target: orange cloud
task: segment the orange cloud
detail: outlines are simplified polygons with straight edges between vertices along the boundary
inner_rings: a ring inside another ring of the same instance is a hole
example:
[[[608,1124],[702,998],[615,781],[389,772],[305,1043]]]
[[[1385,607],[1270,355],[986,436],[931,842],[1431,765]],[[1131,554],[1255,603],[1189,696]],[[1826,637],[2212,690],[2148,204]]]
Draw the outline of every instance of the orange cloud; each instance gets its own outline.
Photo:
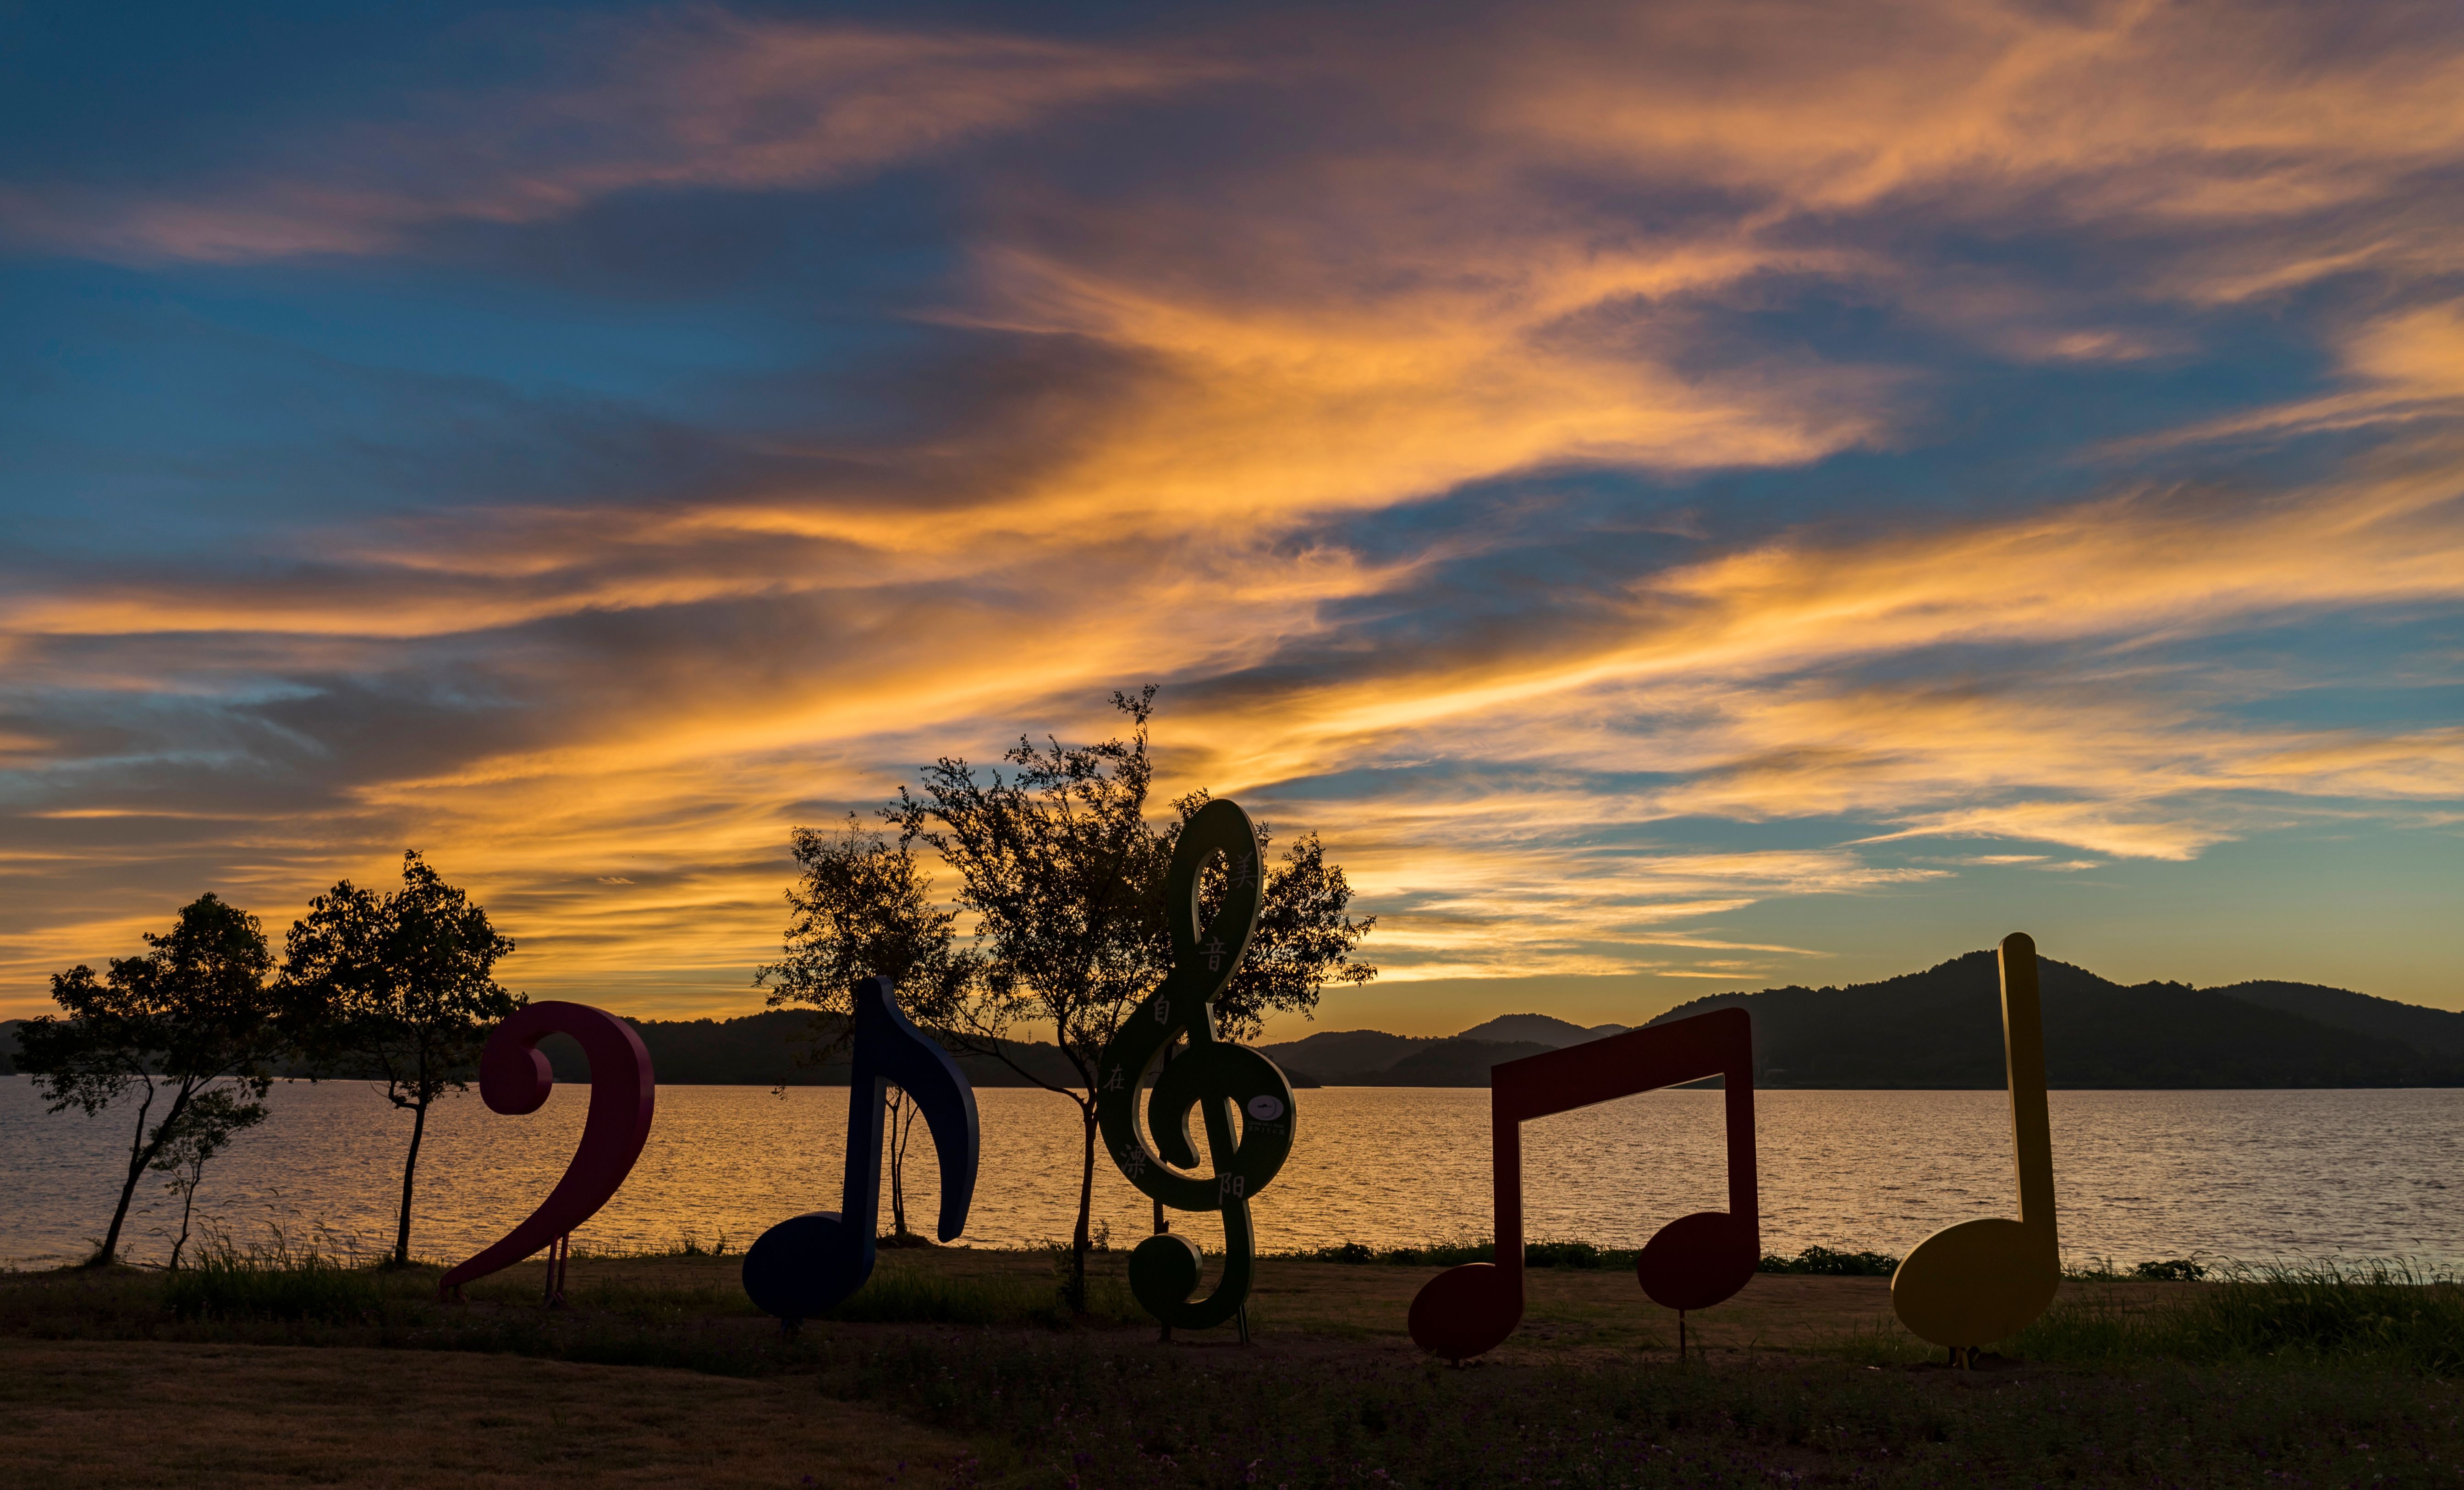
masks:
[[[2406,34],[2401,45],[2354,45],[2345,16],[2305,8],[2123,1],[2059,8],[1959,0],[1858,9],[1767,1],[1743,5],[1582,9],[1565,25],[1529,28],[1488,109],[1496,121],[1597,162],[1753,185],[1798,210],[1866,207],[1893,194],[1962,192],[1965,211],[2006,208],[2015,196],[2054,188],[2078,212],[2192,219],[2277,218],[2381,193],[2413,170],[2446,165],[2464,145],[2464,122],[2452,101],[2464,92],[2464,61],[2452,38]]]
[[[2230,500],[2148,493],[1844,541],[1802,532],[1637,580],[1612,610],[1552,639],[1397,653],[1366,666],[1175,702],[1161,736],[1172,779],[1274,801],[1288,782],[1439,759],[1482,764],[1477,777],[1429,778],[1405,796],[1314,789],[1294,823],[1323,831],[1382,915],[1380,941],[1399,976],[1693,968],[1730,957],[1702,925],[1775,896],[1874,891],[1944,871],[1872,863],[1857,844],[1815,851],[1737,852],[1654,842],[1654,825],[1678,819],[1863,818],[1896,825],[1881,839],[1951,835],[2066,844],[2105,856],[2179,861],[2258,827],[2368,802],[2429,812],[2464,795],[2464,732],[2256,725],[2232,715],[2236,680],[2162,660],[2162,647],[2282,618],[2464,601],[2464,537],[2452,448],[2431,445],[2312,489]],[[1223,677],[1346,634],[1337,602],[1418,585],[1418,569],[1333,560],[1287,571],[1201,520],[1173,550],[1130,553],[1067,542],[928,544],[921,559],[876,552],[804,575],[774,564],[771,581],[809,592],[826,645],[731,658],[724,645],[621,651],[621,670],[563,685],[566,712],[535,739],[358,784],[335,811],[253,824],[256,868],[234,883],[272,906],[298,900],[337,874],[377,874],[404,841],[464,866],[558,980],[750,965],[775,934],[786,823],[829,815],[793,803],[882,800],[913,763],[952,749],[989,757],[1008,722],[1101,729],[1085,708],[1104,688],[1144,677]],[[1867,677],[1866,665],[1970,647],[2027,648],[2028,662],[1936,665],[1923,682]],[[28,975],[92,943],[108,919],[64,922],[7,957]],[[668,577],[638,592],[583,587],[561,603],[584,615],[615,603],[653,617],[677,608]],[[655,523],[689,570],[698,524]],[[1752,945],[1747,962],[1781,970],[1797,954]],[[1647,783],[1604,791],[1600,778],[1639,773]],[[381,598],[356,630],[382,633]]]
[[[2342,359],[2345,390],[2113,445],[2106,453],[2112,457],[2238,438],[2281,436],[2426,420],[2451,421],[2464,411],[2464,301],[2425,305],[2361,323],[2343,335]]]
[[[908,443],[759,432],[810,463],[632,503],[530,500],[269,536],[248,568],[27,572],[0,601],[0,655],[16,689],[77,694],[90,714],[0,732],[0,764],[93,775],[30,822],[124,834],[0,854],[20,878],[90,877],[60,913],[0,946],[7,987],[133,942],[166,912],[144,866],[222,887],[279,922],[336,876],[382,877],[407,843],[476,888],[525,943],[513,975],[540,987],[648,978],[680,1008],[748,1001],[740,977],[778,934],[784,828],[883,798],[924,758],[997,753],[1013,727],[1099,731],[1104,689],[1171,679],[1161,741],[1171,784],[1242,793],[1325,835],[1382,917],[1378,947],[1398,976],[1636,970],[1745,979],[1818,952],[1718,925],[1773,898],[1889,892],[1962,866],[1894,863],[1883,845],[1951,835],[2085,851],[1973,856],[2058,872],[2117,860],[2181,862],[2263,826],[2341,813],[2431,822],[2464,795],[2464,737],[2453,729],[2255,722],[2236,710],[2319,681],[2234,671],[2196,646],[2296,620],[2453,609],[2464,587],[2455,210],[2417,186],[2464,149],[2464,48],[2444,33],[2328,44],[2332,12],[2205,6],[1926,4],[1851,11],[1809,6],[1565,8],[1397,49],[1391,71],[1224,42],[1162,48],[818,26],[696,11],[643,30],[594,28],[571,77],[341,128],[205,186],[159,196],[0,195],[10,231],[79,253],[217,260],[406,251],[429,224],[538,222],[642,188],[810,189],[1090,110],[1265,84],[1305,109],[1331,75],[1409,127],[1311,130],[1306,148],[1089,199],[1023,167],[972,201],[961,277],[916,316],[934,330],[1101,357],[1106,377],[954,415]],[[2338,372],[2325,390],[2111,449],[2116,456],[2366,427],[2380,444],[2274,487],[2108,478],[2100,495],[2030,506],[1976,478],[1932,516],[1834,515],[1741,537],[1725,514],[1637,513],[1670,547],[1609,579],[1538,577],[1487,618],[1505,518],[1408,533],[1413,515],[1471,485],[1598,471],[1660,478],[1792,468],[1920,442],[1945,374],[1902,350],[1843,352],[1753,318],[1802,285],[2019,362],[2094,369],[2193,356],[2202,311],[2361,275],[2369,288],[2308,314]],[[1982,228],[2087,261],[2060,286],[1991,263],[1946,266],[1926,236]],[[1853,821],[1829,847],[1759,850],[1685,842],[1669,823]],[[205,810],[176,784],[224,760],[247,761],[265,796]]]
[[[1443,492],[1469,481],[1552,466],[1640,467],[1675,471],[1799,464],[1884,436],[1894,373],[1773,361],[1713,376],[1681,374],[1674,365],[1695,343],[1683,328],[1632,327],[1616,339],[1584,337],[1576,329],[1586,317],[1727,285],[1799,258],[1735,248],[1684,245],[1621,253],[1580,252],[1548,241],[1472,248],[1446,283],[1358,296],[1299,269],[1271,305],[1153,280],[1165,271],[1159,263],[1080,270],[1019,253],[994,254],[986,267],[997,309],[979,322],[1042,335],[1086,338],[1124,350],[1158,370],[1153,383],[1108,413],[1107,438],[1051,471],[1003,515],[1037,526],[1201,512],[1225,522],[1385,505]]]

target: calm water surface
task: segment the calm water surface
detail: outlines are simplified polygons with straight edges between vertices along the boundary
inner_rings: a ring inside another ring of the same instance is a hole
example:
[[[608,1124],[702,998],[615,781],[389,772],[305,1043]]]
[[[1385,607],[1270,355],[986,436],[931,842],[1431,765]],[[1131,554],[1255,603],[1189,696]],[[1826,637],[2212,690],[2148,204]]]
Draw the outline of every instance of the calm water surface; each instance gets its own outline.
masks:
[[[2071,1258],[2400,1256],[2464,1265],[2464,1090],[2055,1092],[2051,1099],[2062,1242]],[[1768,1091],[1756,1094],[1765,1247],[1792,1253],[1809,1244],[1902,1252],[1936,1228],[1969,1216],[2014,1214],[2007,1101],[2000,1092]],[[1286,1169],[1253,1205],[1265,1249],[1355,1240],[1380,1246],[1486,1236],[1489,1230],[1487,1092],[1476,1089],[1326,1088],[1300,1092],[1300,1143]],[[651,1140],[626,1189],[576,1238],[583,1249],[671,1248],[687,1235],[739,1247],[781,1217],[837,1205],[847,1101],[845,1088],[662,1087]],[[1528,1234],[1635,1246],[1674,1215],[1725,1205],[1719,1093],[1672,1090],[1526,1125]],[[388,1247],[407,1120],[358,1084],[277,1085],[272,1119],[211,1168],[198,1209],[247,1240],[278,1224],[300,1236],[320,1228],[369,1252]],[[446,1100],[432,1112],[415,1208],[414,1252],[442,1260],[465,1257],[511,1227],[555,1184],[580,1130],[586,1091],[561,1086],[539,1114],[516,1119],[490,1113],[473,1094]],[[0,1265],[43,1265],[79,1257],[105,1225],[134,1118],[44,1114],[26,1077],[0,1077]],[[1039,1090],[979,1091],[984,1154],[967,1240],[988,1246],[1064,1239],[1074,1215],[1080,1131],[1073,1104]],[[127,1230],[132,1257],[161,1258],[178,1217],[157,1176],[147,1176]],[[1148,1230],[1148,1203],[1098,1157],[1094,1214],[1123,1241]],[[919,1129],[908,1184],[912,1223],[929,1231],[937,1173]]]

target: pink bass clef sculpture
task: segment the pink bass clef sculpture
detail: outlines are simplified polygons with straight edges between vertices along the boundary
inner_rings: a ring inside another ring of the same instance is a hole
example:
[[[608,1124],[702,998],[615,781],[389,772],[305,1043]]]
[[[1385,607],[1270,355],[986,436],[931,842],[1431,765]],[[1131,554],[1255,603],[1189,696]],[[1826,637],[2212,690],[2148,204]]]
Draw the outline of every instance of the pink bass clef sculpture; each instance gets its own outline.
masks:
[[[531,1003],[497,1026],[485,1041],[480,1064],[480,1094],[491,1111],[522,1116],[539,1110],[556,1083],[549,1062],[537,1045],[552,1032],[571,1036],[583,1045],[590,1070],[590,1101],[581,1143],[559,1184],[532,1214],[499,1240],[448,1271],[439,1282],[440,1298],[458,1298],[461,1285],[520,1261],[545,1248],[551,1252],[550,1301],[558,1300],[565,1238],[620,1190],[644,1147],[653,1117],[655,1078],[650,1059],[637,1033],[623,1019],[588,1005],[553,1000]]]

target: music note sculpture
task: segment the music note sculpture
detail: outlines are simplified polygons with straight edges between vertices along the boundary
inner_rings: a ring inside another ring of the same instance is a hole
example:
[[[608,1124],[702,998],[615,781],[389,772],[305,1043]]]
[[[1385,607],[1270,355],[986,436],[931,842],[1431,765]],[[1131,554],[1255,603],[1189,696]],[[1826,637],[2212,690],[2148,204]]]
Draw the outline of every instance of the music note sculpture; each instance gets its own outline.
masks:
[[[656,1082],[651,1061],[637,1033],[625,1020],[589,1005],[548,999],[528,1004],[492,1030],[481,1050],[480,1093],[487,1107],[503,1115],[526,1115],[541,1108],[555,1084],[552,1066],[538,1042],[552,1032],[578,1040],[589,1063],[590,1099],[582,1140],[561,1179],[539,1208],[502,1238],[445,1273],[438,1283],[440,1299],[458,1299],[462,1285],[522,1260],[544,1248],[550,1252],[547,1302],[560,1303],[570,1233],[601,1209],[622,1186],[642,1150],[652,1122]]]
[[[1525,1304],[1520,1125],[1528,1120],[1716,1075],[1724,1079],[1729,1210],[1682,1216],[1658,1230],[1637,1259],[1638,1281],[1651,1301],[1680,1312],[1680,1352],[1683,1352],[1683,1312],[1709,1307],[1734,1295],[1754,1275],[1760,1250],[1752,1088],[1751,1022],[1743,1008],[1727,1008],[1493,1066],[1491,1074],[1495,1262],[1458,1265],[1427,1282],[1408,1310],[1408,1331],[1424,1349],[1458,1363],[1500,1345],[1518,1326]]]
[[[1892,1278],[1892,1304],[1901,1322],[1921,1338],[1948,1348],[1953,1365],[1972,1365],[1977,1348],[2013,1335],[2039,1316],[2055,1296],[2060,1280],[2036,952],[2029,935],[2013,932],[1999,945],[2008,1085],[2013,1130],[2020,1219],[1982,1218],[1954,1224],[1929,1236],[1905,1257]]]
[[[979,1116],[971,1084],[948,1053],[915,1027],[897,1007],[892,980],[879,976],[858,980],[853,995],[853,1052],[842,1209],[800,1215],[772,1226],[746,1252],[741,1269],[742,1286],[755,1304],[792,1330],[804,1319],[818,1317],[859,1291],[874,1266],[888,1084],[897,1084],[922,1113],[933,1140],[940,1174],[939,1238],[951,1241],[963,1232],[976,1182],[979,1149]]]
[[[1171,1232],[1153,1235],[1133,1249],[1128,1268],[1133,1294],[1167,1327],[1211,1328],[1240,1315],[1254,1278],[1254,1238],[1247,1203],[1279,1172],[1294,1143],[1296,1115],[1290,1084],[1268,1057],[1218,1037],[1212,1002],[1234,975],[1254,933],[1262,903],[1264,867],[1256,835],[1245,813],[1230,800],[1208,801],[1183,827],[1167,872],[1166,910],[1174,965],[1159,987],[1130,1015],[1099,1059],[1098,1116],[1107,1150],[1133,1186],[1169,1208],[1220,1213],[1225,1235],[1224,1273],[1205,1299],[1192,1299],[1202,1276],[1199,1249]],[[1201,930],[1198,924],[1201,869],[1218,851],[1224,856],[1223,901],[1214,920]],[[1200,1162],[1187,1125],[1193,1113],[1201,1117],[1212,1175],[1186,1173]],[[1136,1128],[1137,1100],[1153,1079],[1146,1116],[1153,1149]],[[1164,1064],[1164,1053],[1185,1033],[1189,1047]]]

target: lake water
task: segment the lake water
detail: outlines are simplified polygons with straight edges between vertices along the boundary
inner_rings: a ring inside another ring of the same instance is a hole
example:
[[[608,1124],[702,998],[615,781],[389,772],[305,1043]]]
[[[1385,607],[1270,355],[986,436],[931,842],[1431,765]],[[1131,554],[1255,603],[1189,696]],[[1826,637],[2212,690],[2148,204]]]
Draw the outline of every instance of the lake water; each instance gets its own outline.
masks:
[[[2464,1090],[2053,1092],[2051,1109],[2063,1249],[2072,1259],[2404,1257],[2464,1265]],[[2007,1102],[1999,1092],[1776,1090],[1756,1093],[1765,1247],[1791,1254],[1809,1244],[1901,1253],[1938,1227],[1970,1216],[2015,1214]],[[1354,1240],[1379,1246],[1485,1237],[1490,1229],[1487,1092],[1477,1089],[1323,1088],[1301,1091],[1296,1152],[1253,1206],[1264,1250]],[[582,1250],[671,1248],[687,1234],[738,1247],[785,1216],[838,1204],[847,1090],[676,1086],[660,1089],[652,1136],[626,1189],[575,1238]],[[1719,1093],[1665,1090],[1526,1125],[1528,1235],[1637,1246],[1670,1216],[1726,1205]],[[371,1252],[388,1248],[407,1121],[364,1085],[277,1085],[271,1120],[212,1165],[198,1208],[242,1239],[321,1229]],[[524,1216],[561,1174],[580,1128],[586,1091],[561,1085],[539,1113],[518,1119],[491,1114],[473,1094],[446,1099],[432,1113],[415,1208],[414,1252],[439,1260],[467,1257]],[[0,1077],[0,1265],[48,1265],[80,1257],[106,1223],[134,1117],[44,1113],[27,1077]],[[980,1179],[966,1239],[982,1246],[1066,1239],[1074,1215],[1080,1135],[1073,1104],[1041,1090],[980,1090]],[[1098,1155],[1094,1215],[1123,1243],[1149,1230],[1149,1205]],[[126,1232],[133,1259],[161,1259],[178,1220],[173,1202],[149,1174]],[[937,1175],[920,1129],[908,1182],[912,1225],[930,1231]],[[1212,1220],[1193,1216],[1176,1226],[1205,1242]]]

